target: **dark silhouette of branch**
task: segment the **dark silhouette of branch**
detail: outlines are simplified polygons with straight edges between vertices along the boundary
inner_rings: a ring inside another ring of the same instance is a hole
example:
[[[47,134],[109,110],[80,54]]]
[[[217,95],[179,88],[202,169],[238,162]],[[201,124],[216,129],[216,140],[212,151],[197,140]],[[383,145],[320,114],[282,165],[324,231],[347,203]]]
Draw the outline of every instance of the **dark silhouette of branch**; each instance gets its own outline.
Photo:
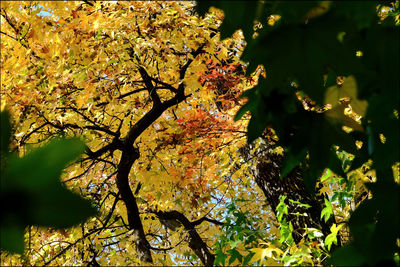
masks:
[[[174,97],[163,102],[162,103],[155,89],[151,79],[143,67],[139,67],[139,71],[152,100],[153,104],[152,108],[134,125],[129,130],[125,138],[122,139],[122,155],[118,167],[118,171],[116,179],[117,186],[127,209],[128,221],[129,226],[137,237],[135,241],[139,258],[143,261],[151,263],[152,259],[150,245],[146,237],[141,220],[139,215],[139,211],[136,199],[129,184],[129,173],[134,161],[140,157],[139,149],[132,147],[137,138],[169,108],[180,103],[188,97],[184,95],[185,83],[180,83],[178,88]],[[205,44],[202,44],[193,54],[193,59],[189,59],[180,71],[180,77],[182,81],[185,76],[188,68],[196,56],[200,54]],[[201,255],[206,255],[206,258],[202,256],[203,260],[207,260],[208,263],[212,262],[207,252],[204,252],[204,247],[197,248],[195,244],[200,238],[196,231],[197,237],[193,236],[191,243],[198,252],[202,251]],[[131,55],[132,59],[137,59],[132,51]]]
[[[200,259],[205,266],[213,266],[214,261],[216,256],[210,252],[206,244],[198,233],[195,228],[195,223],[189,221],[186,216],[179,212],[174,210],[174,211],[163,212],[161,211],[153,211],[153,213],[157,215],[160,220],[169,221],[174,220],[179,222],[183,225],[189,236],[188,241],[189,246]],[[203,221],[206,220],[204,216]]]

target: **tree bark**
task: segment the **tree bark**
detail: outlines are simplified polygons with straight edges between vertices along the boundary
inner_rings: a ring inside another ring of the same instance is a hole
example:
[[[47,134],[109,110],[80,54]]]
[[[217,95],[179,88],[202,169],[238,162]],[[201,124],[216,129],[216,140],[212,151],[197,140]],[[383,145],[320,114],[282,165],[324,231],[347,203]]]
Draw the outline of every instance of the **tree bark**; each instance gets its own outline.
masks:
[[[122,153],[121,159],[118,166],[118,173],[116,179],[116,183],[127,210],[128,221],[130,229],[133,229],[133,234],[136,236],[135,241],[138,256],[141,261],[153,263],[150,249],[150,245],[147,240],[145,234],[141,220],[139,214],[139,210],[137,204],[136,199],[133,194],[129,184],[129,173],[132,166],[135,160],[139,158],[139,150],[132,148],[128,149],[124,149]]]
[[[177,211],[170,211],[168,212],[154,212],[160,220],[175,220],[179,222],[183,225],[189,236],[188,243],[189,246],[193,251],[200,259],[202,263],[206,266],[213,266],[215,258],[215,255],[210,252],[206,244],[196,230],[195,225],[199,224],[196,222],[191,222],[181,213]]]
[[[280,174],[283,161],[283,156],[272,153],[268,148],[263,151],[256,153],[255,161],[255,165],[252,169],[255,181],[263,192],[269,205],[276,215],[276,209],[280,201],[280,195],[287,196],[285,203],[288,207],[288,215],[286,215],[287,222],[291,222],[293,226],[293,238],[296,243],[300,243],[305,228],[315,228],[319,230],[326,236],[330,233],[330,227],[334,221],[334,215],[326,222],[321,218],[321,212],[324,206],[324,195],[311,195],[306,188],[303,179],[303,170],[299,167],[294,168],[285,178],[281,179]],[[250,145],[242,149],[242,155],[248,158],[251,157],[250,152]],[[311,206],[310,208],[302,207],[289,201],[289,199],[297,201]],[[292,214],[297,212],[301,214],[305,214],[308,216],[299,216]]]

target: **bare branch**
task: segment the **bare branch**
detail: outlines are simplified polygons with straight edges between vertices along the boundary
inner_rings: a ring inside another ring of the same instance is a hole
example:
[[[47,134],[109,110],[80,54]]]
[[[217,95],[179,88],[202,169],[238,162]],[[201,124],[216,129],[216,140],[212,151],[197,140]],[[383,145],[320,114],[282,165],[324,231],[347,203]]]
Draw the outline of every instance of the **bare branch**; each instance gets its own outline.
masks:
[[[156,91],[152,82],[152,78],[151,78],[143,67],[139,67],[139,69],[138,69],[141,76],[144,81],[145,84],[151,98],[153,102],[153,105],[160,105],[161,103],[161,101]]]
[[[18,40],[17,38],[10,35],[2,31],[0,31],[0,33],[5,35],[15,40],[15,41],[19,41]]]

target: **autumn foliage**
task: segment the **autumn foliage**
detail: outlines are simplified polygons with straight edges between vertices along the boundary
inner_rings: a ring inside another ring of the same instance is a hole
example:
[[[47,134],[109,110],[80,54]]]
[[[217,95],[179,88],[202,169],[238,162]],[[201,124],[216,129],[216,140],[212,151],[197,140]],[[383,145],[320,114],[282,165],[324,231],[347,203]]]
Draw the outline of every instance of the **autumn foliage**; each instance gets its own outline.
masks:
[[[234,97],[236,102],[244,85],[243,73],[235,75],[231,72],[241,66],[236,55],[241,52],[240,37],[224,42],[219,41],[216,29],[219,19],[218,14],[211,14],[203,19],[195,17],[192,2],[146,2],[96,3],[70,2],[22,3],[2,2],[2,98],[2,103],[12,114],[14,123],[12,149],[24,156],[27,147],[37,147],[57,136],[79,136],[87,144],[86,152],[77,163],[67,168],[62,178],[67,187],[91,200],[101,213],[80,227],[53,234],[33,227],[28,229],[29,234],[27,260],[32,264],[80,264],[97,261],[101,264],[137,264],[141,261],[168,264],[187,262],[192,252],[205,263],[212,263],[214,255],[206,248],[205,240],[217,233],[221,219],[222,190],[227,190],[221,165],[229,166],[232,156],[225,153],[232,150],[229,145],[245,142],[245,134],[240,123],[233,123],[231,116],[220,114],[214,103],[229,93],[224,105]],[[222,85],[208,74],[226,69],[233,78],[225,87],[235,85],[236,93],[215,92],[215,86]],[[179,231],[172,231],[164,226],[162,218],[175,211],[181,216]],[[209,63],[217,60],[231,60],[220,68]],[[78,260],[74,255],[83,249],[85,256]],[[195,226],[196,237],[186,232]],[[42,246],[47,256],[36,258],[44,251],[39,251]],[[215,205],[211,198],[221,198]],[[172,254],[188,256],[171,258]],[[235,104],[230,104],[224,109],[231,109]],[[50,236],[56,243],[49,243]],[[113,259],[106,259],[114,252]]]
[[[180,1],[69,1],[65,2],[1,1],[1,109],[10,113],[12,129],[8,153],[13,153],[23,159],[61,138],[77,138],[85,143],[84,153],[72,163],[70,157],[60,179],[62,186],[89,201],[98,214],[71,228],[26,222],[24,236],[25,246],[23,255],[10,253],[19,251],[1,251],[1,265],[229,265],[324,264],[334,248],[349,243],[351,239],[346,223],[352,211],[368,198],[369,192],[364,183],[375,178],[370,162],[364,162],[345,179],[324,166],[315,178],[316,192],[309,192],[309,182],[303,182],[310,167],[307,160],[299,164],[302,153],[289,171],[285,158],[287,150],[279,144],[280,138],[273,127],[256,120],[268,113],[259,112],[260,108],[299,114],[316,111],[314,98],[297,89],[296,98],[286,101],[287,91],[266,97],[253,88],[268,78],[269,72],[260,65],[249,71],[250,65],[240,60],[250,36],[245,25],[226,39],[223,21],[225,13],[215,8],[200,16],[194,2]],[[331,84],[334,92],[342,85],[354,92],[340,96],[357,98],[351,77]],[[353,100],[353,112],[348,105],[346,119],[354,125],[360,125],[359,109]],[[353,159],[353,155],[336,150],[344,167]],[[334,106],[331,112],[321,115],[335,117],[340,107],[327,98]],[[56,147],[61,155],[69,151],[66,145]],[[365,103],[360,101],[360,107],[365,111]],[[294,133],[286,132],[290,140]],[[280,179],[283,172],[287,180]],[[293,106],[298,112],[291,112]]]

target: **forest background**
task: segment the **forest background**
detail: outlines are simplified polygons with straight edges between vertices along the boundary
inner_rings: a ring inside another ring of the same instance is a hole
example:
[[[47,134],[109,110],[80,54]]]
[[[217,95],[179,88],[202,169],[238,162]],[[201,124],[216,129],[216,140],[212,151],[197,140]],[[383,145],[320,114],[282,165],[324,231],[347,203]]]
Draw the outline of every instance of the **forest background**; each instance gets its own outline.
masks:
[[[399,2],[291,2],[287,1],[245,2],[114,2],[14,2],[2,1],[1,7],[1,192],[2,212],[1,225],[1,264],[6,265],[289,265],[319,264],[354,265],[399,264],[399,85]]]

